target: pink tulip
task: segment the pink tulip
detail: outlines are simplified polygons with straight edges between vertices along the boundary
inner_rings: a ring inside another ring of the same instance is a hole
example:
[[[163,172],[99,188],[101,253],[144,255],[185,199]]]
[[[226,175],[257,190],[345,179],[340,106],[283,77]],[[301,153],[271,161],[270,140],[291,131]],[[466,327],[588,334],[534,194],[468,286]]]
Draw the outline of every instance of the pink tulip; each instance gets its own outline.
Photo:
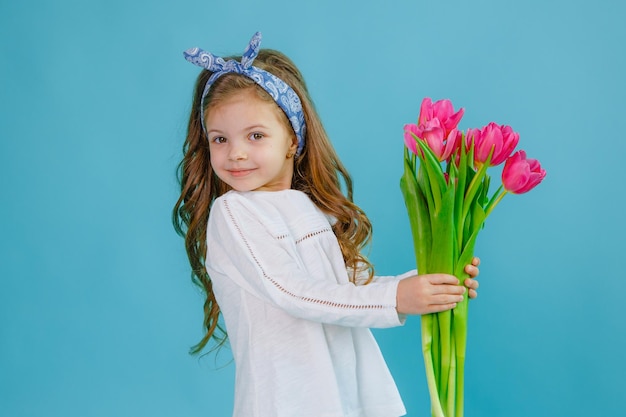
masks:
[[[404,137],[407,148],[417,155],[421,155],[417,148],[414,135],[424,142],[433,152],[439,161],[447,160],[457,147],[460,142],[462,134],[457,129],[453,129],[447,136],[444,136],[444,130],[441,126],[439,119],[435,118],[417,126],[413,124],[409,124],[405,125],[405,132]]]
[[[515,194],[520,194],[528,192],[541,182],[546,175],[546,171],[542,169],[539,162],[534,159],[527,159],[524,151],[520,150],[506,160],[502,173],[502,183],[506,191]]]
[[[418,125],[418,131],[417,136],[425,141],[434,154],[438,156],[442,153],[443,144],[445,136],[444,128],[441,125],[440,120],[435,118]]]
[[[420,109],[420,114],[418,120],[418,126],[436,118],[439,120],[444,131],[444,136],[447,137],[450,132],[457,127],[464,113],[464,109],[462,107],[458,112],[454,113],[453,105],[450,100],[444,99],[433,103],[429,97],[423,99]]]
[[[490,165],[493,166],[498,165],[505,161],[511,154],[519,142],[519,134],[513,131],[510,126],[500,126],[492,122],[482,128],[479,135],[475,135],[474,139],[475,147],[474,159],[479,164],[485,163],[493,148],[493,154]]]

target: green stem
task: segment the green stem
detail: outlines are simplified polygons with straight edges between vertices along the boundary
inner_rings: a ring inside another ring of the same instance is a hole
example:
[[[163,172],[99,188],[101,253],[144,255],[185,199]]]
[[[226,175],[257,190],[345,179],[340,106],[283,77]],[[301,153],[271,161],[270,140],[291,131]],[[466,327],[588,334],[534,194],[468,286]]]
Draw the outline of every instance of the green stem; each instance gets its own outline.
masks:
[[[455,399],[455,414],[450,414],[449,417],[459,417],[463,415],[464,403],[464,371],[465,357],[467,338],[467,324],[468,302],[467,295],[463,302],[456,306],[454,313],[455,327],[454,331],[455,337],[455,345],[456,373],[455,390],[456,394]]]
[[[452,356],[451,323],[452,311],[444,311],[436,314],[438,318],[438,325],[440,337],[440,357],[439,380],[439,386],[440,390],[439,394],[441,399],[447,398],[448,394],[450,371]]]
[[[495,147],[492,147],[487,159],[478,171],[474,176],[467,189],[464,199],[462,218],[465,220],[469,210],[471,204],[476,194],[479,189],[483,179],[486,174],[488,168],[489,168]]]
[[[431,409],[432,417],[445,417],[437,392],[437,384],[435,371],[432,358],[432,314],[426,314],[421,316],[422,342],[422,348],[425,365],[425,369],[431,402]]]
[[[502,184],[494,195],[492,199],[488,204],[486,208],[485,215],[486,219],[489,215],[498,204],[504,197],[508,192],[509,191],[504,190],[504,192],[500,193],[503,188]]]
[[[455,336],[453,332],[451,332],[450,364],[447,390],[446,397],[446,416],[453,417],[455,416],[456,399],[458,394],[457,390],[458,376],[458,370],[456,356],[456,340]]]
[[[432,358],[434,371],[437,390],[437,395],[439,395],[440,388],[440,384],[441,354],[441,341],[439,327],[439,317],[437,313],[432,313],[434,314],[430,314],[431,318],[432,350]]]
[[[466,291],[464,299],[453,311],[455,352],[456,364],[456,380],[455,391],[456,395],[455,402],[455,414],[448,415],[448,417],[459,417],[463,416],[464,408],[464,372],[465,356],[467,341],[467,330],[469,299]],[[465,265],[469,264],[473,256],[478,229],[467,241],[455,267],[455,276],[463,282],[469,275],[464,270]]]

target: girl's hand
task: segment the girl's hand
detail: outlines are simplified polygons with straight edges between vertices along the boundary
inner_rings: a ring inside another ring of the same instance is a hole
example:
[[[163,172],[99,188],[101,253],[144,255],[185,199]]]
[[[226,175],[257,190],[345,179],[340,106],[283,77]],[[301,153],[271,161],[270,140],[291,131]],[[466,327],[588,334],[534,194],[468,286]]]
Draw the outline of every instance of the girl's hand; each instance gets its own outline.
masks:
[[[464,286],[459,285],[459,281],[455,276],[447,274],[437,274],[415,275],[399,281],[397,291],[397,301],[396,310],[401,314],[418,315],[444,311],[456,307],[457,303],[462,301],[467,286],[469,298],[476,298],[479,284],[474,278],[478,276],[479,272],[478,266],[480,262],[479,258],[475,257],[470,265],[466,265],[465,272],[471,276],[464,281]]]
[[[464,285],[469,289],[468,296],[473,299],[477,297],[477,290],[480,284],[475,279],[479,274],[479,269],[478,267],[480,263],[480,259],[477,257],[473,257],[471,264],[465,267],[465,272],[471,276],[464,281]]]
[[[455,276],[447,274],[427,274],[425,275],[415,275],[399,281],[397,291],[396,309],[399,314],[419,315],[424,314],[444,311],[454,308],[458,302],[463,301],[463,295],[466,290],[464,286],[459,285],[459,281]]]

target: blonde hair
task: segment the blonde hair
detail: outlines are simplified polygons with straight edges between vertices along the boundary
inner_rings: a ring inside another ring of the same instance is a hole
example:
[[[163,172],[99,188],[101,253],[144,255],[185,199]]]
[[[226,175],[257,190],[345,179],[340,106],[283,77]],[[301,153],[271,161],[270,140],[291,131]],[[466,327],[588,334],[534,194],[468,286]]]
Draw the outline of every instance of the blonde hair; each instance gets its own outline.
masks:
[[[254,90],[261,99],[275,104],[271,96],[252,80],[239,74],[227,74],[216,80],[205,99],[205,109],[200,109],[203,89],[212,72],[203,70],[199,75],[194,88],[193,101],[186,139],[183,146],[183,158],[178,167],[178,177],[181,188],[181,194],[173,209],[173,222],[176,232],[185,238],[186,249],[192,270],[192,280],[205,292],[204,315],[205,336],[191,349],[192,353],[199,353],[213,336],[220,346],[228,336],[218,323],[220,312],[212,287],[211,280],[205,268],[206,238],[206,229],[211,205],[214,200],[229,190],[228,185],[221,181],[213,171],[210,162],[209,144],[201,123],[201,111],[209,112],[222,101],[244,90]],[[305,192],[320,210],[336,219],[333,229],[339,243],[347,269],[351,272],[351,281],[357,284],[357,276],[367,273],[366,284],[372,280],[373,266],[361,252],[371,239],[372,227],[366,215],[353,201],[352,179],[333,148],[312,102],[302,75],[293,62],[281,52],[262,48],[253,65],[277,76],[291,86],[301,99],[306,123],[305,145],[301,154],[295,158],[292,188]],[[286,116],[283,121],[292,132]]]

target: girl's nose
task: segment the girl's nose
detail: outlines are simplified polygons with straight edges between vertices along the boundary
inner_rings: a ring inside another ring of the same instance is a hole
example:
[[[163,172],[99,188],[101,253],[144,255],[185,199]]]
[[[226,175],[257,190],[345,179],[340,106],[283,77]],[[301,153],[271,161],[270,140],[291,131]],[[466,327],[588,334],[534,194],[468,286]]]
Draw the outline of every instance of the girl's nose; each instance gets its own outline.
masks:
[[[244,147],[240,145],[236,144],[232,146],[231,146],[229,154],[229,159],[234,161],[238,161],[247,159],[247,153]]]

